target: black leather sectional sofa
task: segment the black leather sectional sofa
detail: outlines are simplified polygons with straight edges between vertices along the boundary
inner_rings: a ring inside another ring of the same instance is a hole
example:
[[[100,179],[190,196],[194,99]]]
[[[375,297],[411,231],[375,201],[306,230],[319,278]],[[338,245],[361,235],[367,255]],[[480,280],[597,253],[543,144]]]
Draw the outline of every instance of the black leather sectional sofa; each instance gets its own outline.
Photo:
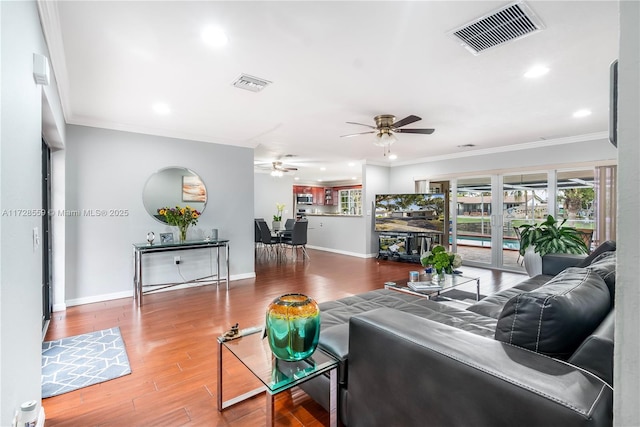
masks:
[[[512,288],[492,295],[464,309],[393,291],[383,289],[320,304],[321,314],[320,347],[340,360],[339,377],[339,413],[342,423],[350,427],[395,426],[608,426],[612,425],[615,264],[615,242],[609,241],[602,244],[589,257],[559,254],[546,255],[543,260],[543,274],[526,280]],[[321,377],[303,385],[304,389],[322,405],[328,407],[329,380]]]

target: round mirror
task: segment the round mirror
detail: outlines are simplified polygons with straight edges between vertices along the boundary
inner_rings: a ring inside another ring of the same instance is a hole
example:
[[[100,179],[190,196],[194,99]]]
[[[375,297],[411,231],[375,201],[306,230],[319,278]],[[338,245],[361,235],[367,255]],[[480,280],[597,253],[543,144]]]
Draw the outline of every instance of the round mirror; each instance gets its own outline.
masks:
[[[166,224],[165,217],[158,214],[158,209],[165,207],[188,206],[201,212],[205,209],[207,198],[207,193],[205,185],[199,176],[194,172],[186,168],[178,167],[169,167],[160,170],[151,176],[147,181],[143,190],[143,204],[146,210],[150,215],[161,223]]]

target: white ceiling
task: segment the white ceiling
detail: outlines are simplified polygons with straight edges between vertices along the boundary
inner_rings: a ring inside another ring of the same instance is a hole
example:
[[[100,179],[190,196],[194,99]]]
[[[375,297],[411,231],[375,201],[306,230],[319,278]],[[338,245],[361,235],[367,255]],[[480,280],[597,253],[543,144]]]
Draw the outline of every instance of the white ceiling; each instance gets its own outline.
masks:
[[[284,164],[297,166],[300,179],[334,181],[360,177],[361,163],[396,165],[436,156],[455,155],[463,151],[503,149],[507,146],[578,136],[587,139],[608,130],[609,66],[618,52],[618,3],[614,1],[530,1],[526,2],[546,27],[543,31],[474,56],[448,35],[450,31],[510,3],[499,1],[340,2],[336,1],[275,2],[133,1],[40,1],[43,24],[67,122],[77,124],[255,148],[255,161],[270,162],[288,154]],[[391,162],[369,135],[341,139],[340,135],[366,131],[365,127],[344,123],[350,121],[374,125],[373,116],[391,113],[399,119],[414,113],[424,119],[407,127],[436,128],[433,135],[400,134],[391,149],[399,158]],[[274,82],[259,94],[234,88],[231,84],[242,72]],[[207,25],[223,28],[230,41],[224,48],[214,48],[203,43],[200,33]],[[551,72],[538,79],[526,79],[522,75],[535,64],[546,64]],[[168,104],[172,113],[158,116],[151,107],[159,101]],[[593,114],[580,120],[571,116],[574,111],[587,107]],[[474,148],[457,148],[464,144],[475,144]]]

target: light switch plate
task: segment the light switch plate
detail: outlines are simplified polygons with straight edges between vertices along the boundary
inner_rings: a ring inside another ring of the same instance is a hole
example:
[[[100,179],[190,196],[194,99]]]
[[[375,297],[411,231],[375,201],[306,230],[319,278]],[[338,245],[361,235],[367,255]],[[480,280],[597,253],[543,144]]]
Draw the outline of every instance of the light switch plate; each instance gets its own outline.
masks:
[[[35,251],[39,248],[40,244],[39,228],[34,226],[33,231],[32,237],[33,241],[33,250]]]

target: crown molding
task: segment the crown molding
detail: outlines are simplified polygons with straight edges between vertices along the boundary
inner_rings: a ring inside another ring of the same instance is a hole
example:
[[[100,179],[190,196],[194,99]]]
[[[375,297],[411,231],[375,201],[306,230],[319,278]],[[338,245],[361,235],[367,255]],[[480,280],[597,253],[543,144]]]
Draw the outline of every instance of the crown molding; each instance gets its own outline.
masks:
[[[410,165],[446,160],[469,157],[472,156],[485,155],[525,150],[544,147],[557,146],[566,144],[570,144],[578,142],[583,142],[601,139],[608,139],[608,132],[593,133],[568,137],[546,140],[535,141],[485,149],[470,150],[460,153],[454,153],[430,157],[426,157],[393,163],[392,165],[387,164],[386,166],[391,167]]]
[[[48,50],[51,67],[51,72],[54,74],[57,85],[57,91],[59,95],[63,114],[66,121],[73,115],[71,108],[71,104],[68,98],[69,90],[69,83],[68,72],[66,66],[66,58],[63,41],[58,9],[58,2],[54,1],[37,0],[36,4],[39,13],[42,30]]]

